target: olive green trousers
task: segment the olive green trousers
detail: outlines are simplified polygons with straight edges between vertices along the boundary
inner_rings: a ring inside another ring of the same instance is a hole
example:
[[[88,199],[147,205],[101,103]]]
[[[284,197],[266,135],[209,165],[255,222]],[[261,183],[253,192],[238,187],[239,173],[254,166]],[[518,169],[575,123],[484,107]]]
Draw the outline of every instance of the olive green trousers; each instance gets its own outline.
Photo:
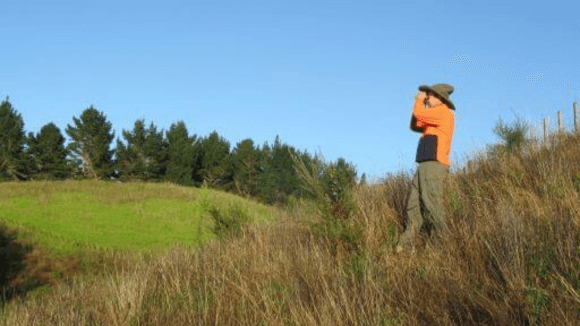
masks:
[[[443,209],[443,198],[444,184],[449,172],[449,168],[437,161],[426,161],[418,164],[417,171],[413,179],[411,192],[407,206],[407,210],[408,220],[406,230],[401,236],[399,244],[408,249],[414,248],[415,242],[418,235],[424,225],[430,234],[435,233],[439,234],[446,230],[445,213]]]

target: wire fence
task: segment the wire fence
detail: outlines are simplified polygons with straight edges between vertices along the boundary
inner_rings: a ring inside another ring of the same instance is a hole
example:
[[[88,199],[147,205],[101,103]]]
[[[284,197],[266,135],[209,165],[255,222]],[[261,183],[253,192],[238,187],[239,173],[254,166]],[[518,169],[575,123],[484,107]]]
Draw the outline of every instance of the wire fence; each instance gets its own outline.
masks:
[[[550,117],[546,117],[542,120],[541,127],[539,133],[537,126],[532,124],[529,125],[529,134],[528,136],[530,140],[535,140],[547,144],[553,135],[557,135],[563,133],[567,131],[564,122],[563,114],[563,110],[558,110],[556,116],[556,129],[552,131]],[[577,101],[574,101],[572,106],[573,112],[573,132],[577,133],[580,132],[580,114]]]

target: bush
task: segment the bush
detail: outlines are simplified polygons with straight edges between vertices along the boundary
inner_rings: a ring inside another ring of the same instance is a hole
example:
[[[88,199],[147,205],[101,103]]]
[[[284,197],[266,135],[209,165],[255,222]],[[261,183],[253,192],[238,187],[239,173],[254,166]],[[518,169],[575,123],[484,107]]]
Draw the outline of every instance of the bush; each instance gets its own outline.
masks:
[[[300,159],[294,158],[297,173],[302,183],[303,189],[309,196],[315,200],[321,220],[314,223],[312,227],[316,233],[323,236],[329,240],[331,249],[335,253],[339,250],[345,249],[350,252],[360,250],[360,243],[365,228],[364,223],[358,223],[352,219],[357,210],[353,194],[356,183],[356,171],[352,165],[341,158],[335,162],[327,163],[320,159],[308,167]]]
[[[249,216],[246,210],[239,205],[234,204],[228,208],[226,212],[224,212],[214,205],[211,205],[208,210],[211,218],[214,224],[212,228],[213,233],[220,239],[229,239],[241,235],[248,224],[250,220]]]
[[[491,151],[500,154],[505,152],[510,153],[521,150],[523,146],[529,142],[528,133],[530,129],[529,124],[520,117],[516,115],[516,121],[511,124],[504,123],[500,117],[493,131],[501,140],[501,144],[496,145]]]

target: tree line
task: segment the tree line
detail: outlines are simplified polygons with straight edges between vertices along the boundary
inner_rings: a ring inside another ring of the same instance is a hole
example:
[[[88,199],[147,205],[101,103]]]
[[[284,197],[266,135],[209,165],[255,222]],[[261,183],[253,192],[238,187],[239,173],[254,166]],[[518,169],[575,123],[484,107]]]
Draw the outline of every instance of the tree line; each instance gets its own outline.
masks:
[[[167,131],[161,130],[152,122],[148,124],[142,119],[136,121],[132,130],[122,130],[122,138],[116,139],[116,146],[112,148],[115,137],[113,126],[104,113],[91,106],[83,111],[79,117],[72,117],[72,123],[67,125],[65,131],[69,138],[68,145],[60,129],[52,122],[45,125],[36,133],[30,132],[26,134],[22,117],[6,98],[0,105],[0,180],[37,180],[90,179],[131,181],[166,182],[198,187],[204,185],[254,198],[269,204],[285,204],[290,197],[303,197],[308,196],[296,171],[297,161],[322,180],[330,180],[335,175],[339,175],[342,183],[355,184],[357,172],[353,165],[340,158],[335,162],[325,163],[320,157],[284,144],[277,135],[273,144],[258,145],[250,138],[242,140],[233,147],[215,131],[204,137],[191,133],[183,121],[173,123]]]

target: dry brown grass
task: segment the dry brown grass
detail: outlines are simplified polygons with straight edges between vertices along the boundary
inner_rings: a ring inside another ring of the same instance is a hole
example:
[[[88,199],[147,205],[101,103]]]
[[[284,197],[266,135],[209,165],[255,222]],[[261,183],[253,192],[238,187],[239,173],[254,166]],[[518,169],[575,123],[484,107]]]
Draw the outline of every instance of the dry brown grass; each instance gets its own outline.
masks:
[[[211,243],[198,250],[175,248],[166,254],[154,257],[121,255],[112,259],[120,263],[104,275],[79,279],[71,284],[61,284],[50,293],[32,297],[25,301],[9,303],[1,317],[0,325],[578,325],[580,316],[580,137],[566,135],[554,141],[550,149],[527,149],[518,154],[492,158],[476,158],[471,171],[453,173],[448,183],[446,208],[448,212],[450,230],[441,243],[434,245],[428,241],[415,253],[393,254],[393,248],[403,228],[410,176],[391,175],[381,184],[357,189],[355,196],[359,209],[350,222],[353,227],[364,226],[364,231],[354,251],[335,247],[296,218],[289,216],[275,223],[251,227],[239,238]],[[122,263],[130,259],[134,264]]]

